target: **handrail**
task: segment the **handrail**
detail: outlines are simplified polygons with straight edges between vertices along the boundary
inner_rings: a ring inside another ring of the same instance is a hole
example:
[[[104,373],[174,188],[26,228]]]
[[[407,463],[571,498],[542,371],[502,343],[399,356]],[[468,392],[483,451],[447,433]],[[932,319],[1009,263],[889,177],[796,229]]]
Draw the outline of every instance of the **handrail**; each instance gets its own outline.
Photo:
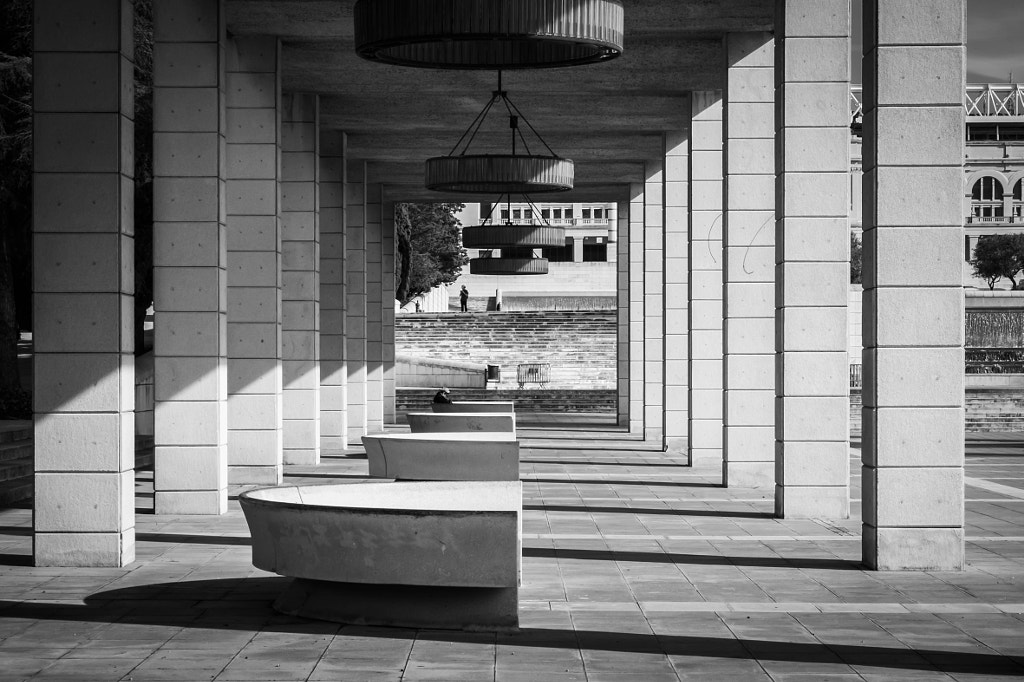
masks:
[[[968,84],[965,89],[964,106],[967,117],[1024,117],[1024,84],[1007,83],[1009,84]],[[859,119],[863,113],[863,85],[850,85],[850,109],[853,120]]]

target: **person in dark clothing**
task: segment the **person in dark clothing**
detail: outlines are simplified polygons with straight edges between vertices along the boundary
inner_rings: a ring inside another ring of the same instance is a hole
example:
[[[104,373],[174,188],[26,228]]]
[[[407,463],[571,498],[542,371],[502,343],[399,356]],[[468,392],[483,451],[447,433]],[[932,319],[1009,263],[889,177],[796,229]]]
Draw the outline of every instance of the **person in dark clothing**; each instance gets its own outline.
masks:
[[[468,312],[468,304],[469,294],[468,290],[464,284],[461,288],[459,296],[461,308],[461,312]]]
[[[448,396],[450,390],[446,387],[442,387],[435,395],[433,399],[433,403],[442,403],[449,404],[453,402]]]

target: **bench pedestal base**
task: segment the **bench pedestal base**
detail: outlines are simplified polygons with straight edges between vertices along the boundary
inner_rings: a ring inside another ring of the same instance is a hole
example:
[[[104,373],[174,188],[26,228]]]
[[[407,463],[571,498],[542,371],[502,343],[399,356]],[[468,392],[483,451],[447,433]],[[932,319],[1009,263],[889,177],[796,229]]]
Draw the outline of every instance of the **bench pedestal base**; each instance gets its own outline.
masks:
[[[277,611],[290,615],[349,624],[434,629],[508,631],[518,628],[518,588],[443,587],[433,586],[380,585],[332,582],[295,578],[273,605]]]

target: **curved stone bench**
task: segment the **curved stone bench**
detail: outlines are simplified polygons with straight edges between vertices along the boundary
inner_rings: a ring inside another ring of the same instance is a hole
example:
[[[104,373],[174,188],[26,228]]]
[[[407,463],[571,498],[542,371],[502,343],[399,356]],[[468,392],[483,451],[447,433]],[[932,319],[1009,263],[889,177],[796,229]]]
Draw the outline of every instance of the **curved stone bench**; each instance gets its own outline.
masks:
[[[407,419],[412,433],[436,433],[440,432],[451,433],[494,432],[515,433],[515,415],[504,413],[451,413],[445,414],[429,412],[412,412],[407,414]]]
[[[252,536],[253,563],[257,568],[295,578],[273,606],[282,613],[345,623],[426,628],[469,629],[513,628],[518,624],[518,588],[521,571],[522,486],[520,482],[374,482],[266,488],[243,493],[239,499]]]
[[[452,403],[431,403],[432,411],[436,413],[515,413],[515,405],[514,401],[455,401]]]
[[[421,433],[365,435],[361,438],[367,454],[370,477],[408,480],[446,480],[519,481],[519,444],[513,433],[474,432],[470,433]]]

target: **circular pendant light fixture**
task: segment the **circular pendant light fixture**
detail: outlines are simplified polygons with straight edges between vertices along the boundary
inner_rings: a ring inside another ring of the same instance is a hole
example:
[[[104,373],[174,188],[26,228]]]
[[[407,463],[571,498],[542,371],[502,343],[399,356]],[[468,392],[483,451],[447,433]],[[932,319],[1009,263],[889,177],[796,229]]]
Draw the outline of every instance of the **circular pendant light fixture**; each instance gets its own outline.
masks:
[[[490,249],[501,249],[499,257],[478,257],[470,260],[470,273],[484,275],[540,275],[548,273],[548,259],[534,256],[534,248],[561,248],[565,246],[565,228],[550,225],[542,216],[538,224],[533,217],[543,215],[529,197],[525,197],[529,206],[529,217],[526,221],[512,220],[511,196],[507,196],[508,218],[501,223],[493,224],[492,215],[501,202],[493,204],[488,214],[483,217],[479,226],[463,228],[462,233],[462,245],[467,248]]]
[[[447,156],[429,158],[425,165],[425,186],[429,190],[479,194],[519,194],[561,192],[572,189],[574,180],[574,161],[556,155],[502,89],[502,74],[498,71],[498,88]],[[471,154],[470,148],[492,108],[499,103],[503,104],[507,112],[511,134],[511,154]],[[521,120],[548,154],[532,154],[529,143],[520,126]],[[518,151],[520,145],[527,152],[521,155]]]
[[[354,10],[356,52],[368,60],[402,66],[444,69],[527,69],[574,66],[602,62],[619,56],[623,51],[624,13],[620,0],[357,0]]]

